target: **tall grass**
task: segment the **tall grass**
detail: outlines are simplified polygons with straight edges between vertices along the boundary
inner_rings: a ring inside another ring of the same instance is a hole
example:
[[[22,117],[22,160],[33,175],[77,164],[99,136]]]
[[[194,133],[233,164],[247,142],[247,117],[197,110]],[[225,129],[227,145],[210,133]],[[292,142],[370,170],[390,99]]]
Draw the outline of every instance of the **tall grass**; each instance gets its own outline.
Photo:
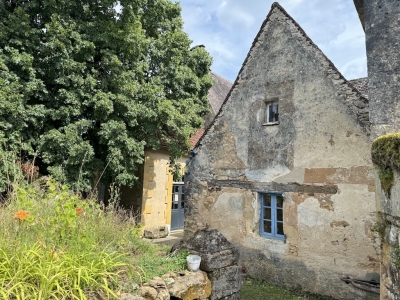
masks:
[[[169,258],[165,253],[165,249],[141,240],[138,236],[138,225],[125,214],[115,209],[102,210],[95,200],[84,200],[75,195],[65,186],[59,184],[52,179],[43,184],[39,181],[29,184],[21,182],[14,185],[5,203],[0,205],[0,297],[6,299],[85,299],[93,292],[100,293],[108,298],[117,298],[119,293],[130,283],[139,283],[171,270],[184,268],[184,254]]]

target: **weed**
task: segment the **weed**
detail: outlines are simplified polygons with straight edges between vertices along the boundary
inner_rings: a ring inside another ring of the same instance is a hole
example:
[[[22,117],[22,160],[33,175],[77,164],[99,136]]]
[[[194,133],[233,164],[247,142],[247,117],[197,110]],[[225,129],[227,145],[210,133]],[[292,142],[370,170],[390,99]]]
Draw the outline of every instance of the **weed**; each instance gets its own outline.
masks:
[[[379,237],[382,245],[384,242],[385,231],[388,224],[381,212],[378,212],[377,215],[377,220],[373,226],[371,227],[371,231],[376,233],[380,236]]]
[[[13,187],[8,199],[0,207],[0,298],[10,299],[87,299],[87,295],[94,293],[103,295],[107,298],[117,298],[118,292],[150,279],[154,276],[185,268],[185,252],[172,257],[158,254],[165,253],[166,249],[140,239],[141,225],[135,222],[128,222],[127,214],[113,207],[105,212],[95,200],[84,200],[70,191],[68,187],[50,179],[44,187],[37,183],[29,184],[22,181],[13,183]]]
[[[394,248],[393,247],[391,255],[393,264],[397,267],[400,267],[400,247],[398,246]]]
[[[388,198],[390,198],[391,194],[391,188],[393,187],[394,183],[394,177],[393,170],[389,168],[378,167],[378,175],[379,177],[382,190],[383,190]]]

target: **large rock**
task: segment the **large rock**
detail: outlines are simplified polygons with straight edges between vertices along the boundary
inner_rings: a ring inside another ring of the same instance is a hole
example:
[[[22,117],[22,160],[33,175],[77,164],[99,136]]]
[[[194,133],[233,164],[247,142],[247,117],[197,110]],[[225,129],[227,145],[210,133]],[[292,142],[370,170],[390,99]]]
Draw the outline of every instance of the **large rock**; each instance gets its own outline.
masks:
[[[152,280],[141,287],[141,292],[140,294],[144,299],[149,300],[170,300],[170,295],[168,291],[165,283],[163,279],[159,277],[154,277]]]
[[[240,291],[241,287],[241,268],[237,265],[231,266],[216,270],[207,274],[212,283],[212,291],[210,299],[212,300],[225,299],[235,299],[239,295],[235,295]]]
[[[195,272],[186,272],[174,273],[170,273],[163,277],[164,281],[165,281],[171,297],[184,300],[207,299],[211,294],[211,283],[208,278],[206,273],[201,271]]]
[[[218,230],[211,228],[207,229],[199,230],[188,240],[183,247],[187,249],[192,253],[202,257],[200,268],[202,270],[208,272],[229,266],[237,264],[239,259],[239,252]]]
[[[154,227],[145,229],[144,232],[144,236],[145,238],[154,239],[163,238],[169,235],[169,231],[167,226],[157,226],[159,227]]]

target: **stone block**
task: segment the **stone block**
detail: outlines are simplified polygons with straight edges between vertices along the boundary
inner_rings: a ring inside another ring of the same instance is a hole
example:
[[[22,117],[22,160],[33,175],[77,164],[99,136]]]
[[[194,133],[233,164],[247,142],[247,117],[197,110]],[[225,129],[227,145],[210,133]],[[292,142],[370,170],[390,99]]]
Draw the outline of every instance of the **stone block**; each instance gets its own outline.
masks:
[[[197,253],[193,252],[195,254],[200,255],[202,259],[201,262],[200,269],[203,271],[209,272],[214,270],[223,268],[237,264],[239,259],[239,253],[237,249],[228,249],[222,251],[210,254]]]
[[[212,287],[211,288],[211,283],[207,276],[205,272],[200,271],[196,272],[185,272],[179,273],[179,276],[169,277],[169,279],[163,278],[167,285],[170,296],[176,299],[189,300],[202,299],[206,299],[210,296]]]
[[[182,247],[187,249],[192,253],[201,256],[202,259],[200,269],[207,272],[233,265],[238,263],[239,257],[239,251],[219,232],[215,229],[210,228],[197,231]]]
[[[145,229],[144,232],[144,236],[145,238],[154,239],[163,238],[169,235],[169,231],[167,226],[157,226],[159,227],[154,227]]]
[[[241,285],[241,268],[238,266],[230,266],[225,268],[219,269],[208,273],[208,276],[211,281],[212,286],[212,290],[210,299],[212,300],[225,299],[229,300],[238,299],[234,294],[240,293]],[[232,296],[234,298],[228,298]]]

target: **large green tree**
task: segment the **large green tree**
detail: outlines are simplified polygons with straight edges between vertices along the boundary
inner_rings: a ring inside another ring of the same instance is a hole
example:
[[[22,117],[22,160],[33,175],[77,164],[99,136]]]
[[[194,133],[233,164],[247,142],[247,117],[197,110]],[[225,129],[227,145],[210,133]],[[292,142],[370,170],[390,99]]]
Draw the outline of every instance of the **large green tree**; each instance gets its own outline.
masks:
[[[211,58],[203,48],[198,47],[190,51],[190,40],[183,31],[180,4],[165,0],[0,0],[0,133],[1,151],[12,150],[26,158],[34,159],[42,173],[47,173],[79,190],[90,190],[95,174],[105,169],[105,176],[120,184],[134,185],[136,179],[135,172],[143,160],[145,146],[155,149],[166,147],[169,151],[172,161],[189,150],[189,136],[202,125],[202,118],[207,112],[207,94],[212,82],[209,72]]]

